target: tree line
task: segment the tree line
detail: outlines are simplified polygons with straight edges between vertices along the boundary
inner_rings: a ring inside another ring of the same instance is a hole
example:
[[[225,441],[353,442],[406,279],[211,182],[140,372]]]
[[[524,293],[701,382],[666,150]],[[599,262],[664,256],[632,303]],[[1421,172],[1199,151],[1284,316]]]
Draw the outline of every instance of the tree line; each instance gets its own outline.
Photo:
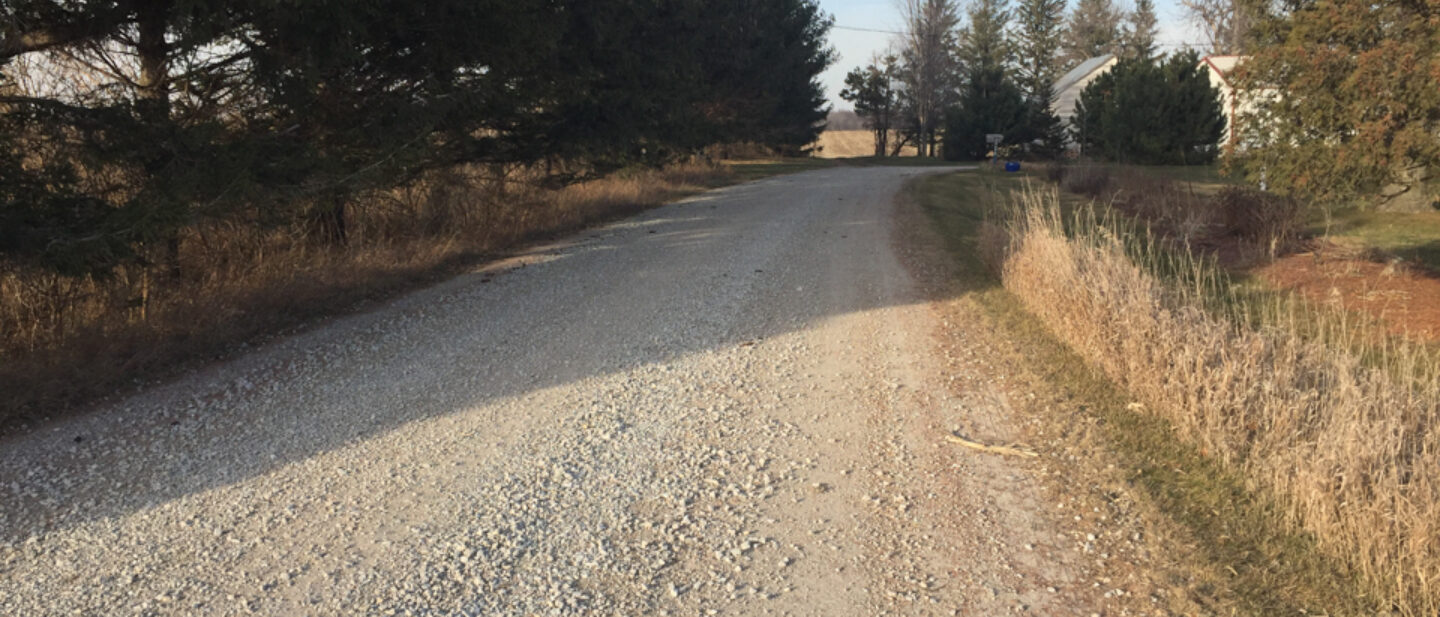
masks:
[[[814,0],[458,0],[301,3],[266,0],[103,0],[92,2],[16,0],[0,6],[0,259],[75,275],[101,275],[120,265],[158,261],[175,252],[180,230],[199,221],[240,217],[250,224],[304,228],[331,242],[344,243],[346,212],[356,193],[411,183],[429,171],[460,165],[544,169],[543,181],[560,184],[630,165],[652,165],[692,155],[717,144],[747,142],[795,152],[813,142],[827,110],[817,76],[834,58],[825,40],[831,23]]]
[[[1121,11],[1109,0],[1080,0],[1067,16],[1065,0],[1004,0],[973,0],[963,12],[955,0],[907,0],[902,6],[908,29],[896,52],[849,73],[841,96],[852,103],[874,130],[876,155],[896,154],[905,144],[916,143],[922,156],[934,156],[938,144],[948,159],[982,159],[993,152],[986,134],[1001,134],[1009,148],[1033,157],[1054,157],[1073,142],[1089,155],[1133,162],[1199,163],[1212,159],[1225,124],[1221,109],[1194,52],[1160,56],[1155,43],[1157,20],[1152,0],[1137,0],[1133,11]],[[1122,81],[1111,78],[1091,87],[1072,127],[1064,125],[1053,109],[1055,81],[1067,70],[1087,59],[1108,54],[1120,57]],[[1145,123],[1132,122],[1117,110],[1140,104],[1148,105],[1147,114],[1165,118]]]
[[[876,154],[895,154],[905,143],[917,143],[926,155],[943,139],[947,158],[973,158],[986,152],[983,133],[1004,133],[1009,144],[1024,144],[1032,154],[1052,154],[1067,138],[1088,156],[1142,163],[1204,163],[1225,152],[1225,167],[1262,187],[1315,202],[1377,204],[1399,210],[1440,209],[1440,5],[1430,0],[1180,0],[1211,54],[1242,57],[1227,79],[1235,97],[1222,103],[1235,111],[1232,141],[1217,145],[1226,128],[1220,101],[1215,101],[1194,51],[1160,55],[1154,40],[1156,21],[1152,0],[1136,0],[1133,11],[1121,11],[1109,0],[1078,0],[1067,16],[1065,0],[972,0],[963,14],[955,0],[905,0],[902,4],[909,34],[897,43],[896,52],[849,73],[843,95],[869,123],[876,136]],[[1120,63],[1083,92],[1070,126],[1059,126],[1048,106],[1056,78],[1085,59],[1115,53]]]

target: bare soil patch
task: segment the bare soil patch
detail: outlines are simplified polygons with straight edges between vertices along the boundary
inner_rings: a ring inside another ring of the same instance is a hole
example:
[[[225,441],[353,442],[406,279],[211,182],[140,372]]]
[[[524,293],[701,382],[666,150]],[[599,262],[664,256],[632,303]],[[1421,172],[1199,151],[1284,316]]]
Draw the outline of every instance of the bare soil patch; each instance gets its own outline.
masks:
[[[1256,267],[1250,272],[1276,288],[1293,291],[1313,302],[1337,306],[1378,320],[1386,332],[1428,342],[1440,342],[1440,282],[1433,275],[1378,253],[1363,251],[1320,238],[1313,241],[1303,250]]]

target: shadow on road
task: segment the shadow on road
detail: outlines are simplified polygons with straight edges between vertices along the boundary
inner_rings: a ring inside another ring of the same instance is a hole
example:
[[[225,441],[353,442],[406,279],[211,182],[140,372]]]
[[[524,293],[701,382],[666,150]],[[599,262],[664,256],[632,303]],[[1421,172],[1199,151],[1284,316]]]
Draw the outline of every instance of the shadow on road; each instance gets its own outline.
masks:
[[[0,541],[16,542],[98,519],[117,519],[143,509],[240,482],[295,462],[382,435],[407,424],[471,410],[506,398],[804,329],[830,317],[926,300],[898,266],[892,247],[892,197],[908,178],[945,169],[836,168],[774,178],[718,190],[547,245],[265,348],[130,398],[94,414],[0,443]]]

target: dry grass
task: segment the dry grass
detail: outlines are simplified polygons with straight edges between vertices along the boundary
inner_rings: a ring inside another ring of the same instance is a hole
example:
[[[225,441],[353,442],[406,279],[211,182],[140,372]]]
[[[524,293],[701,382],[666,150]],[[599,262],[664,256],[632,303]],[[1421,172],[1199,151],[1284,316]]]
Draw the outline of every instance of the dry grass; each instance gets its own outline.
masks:
[[[221,355],[241,343],[455,272],[459,266],[526,242],[665,203],[679,196],[732,181],[735,174],[725,167],[698,164],[621,174],[556,190],[528,183],[524,170],[498,174],[492,169],[458,169],[435,174],[412,187],[362,196],[348,207],[347,241],[342,247],[326,242],[301,226],[266,226],[258,218],[215,222],[186,230],[181,243],[179,279],[168,276],[158,267],[121,269],[109,278],[70,278],[0,263],[0,393],[0,435],[45,420],[136,382],[188,363]]]
[[[1239,473],[1254,490],[1275,495],[1289,524],[1312,535],[1321,549],[1348,566],[1378,600],[1405,615],[1434,615],[1440,612],[1440,432],[1435,429],[1440,407],[1440,363],[1423,347],[1385,338],[1375,339],[1340,315],[1294,302],[1258,302],[1235,294],[1213,267],[1185,253],[1176,253],[1155,242],[1125,236],[1120,227],[1084,213],[1066,220],[1055,193],[1028,192],[1010,227],[1012,233],[1002,271],[1003,285],[1062,340],[1169,423],[1182,439],[1199,446],[1206,456]]]
[[[821,158],[839,158],[870,157],[875,155],[874,132],[868,130],[847,130],[839,131],[827,130],[820,135],[816,145],[820,148],[816,155]],[[917,149],[913,146],[905,146],[898,155],[902,157],[914,157]],[[891,139],[892,144],[900,139],[899,134],[892,134]]]
[[[1313,539],[1286,520],[1268,492],[1248,490],[1238,471],[1202,454],[1200,446],[1179,440],[1166,417],[1131,404],[1135,399],[1061,341],[1011,293],[1001,286],[999,271],[1009,245],[1009,232],[1002,226],[1013,207],[1012,193],[1023,190],[1028,180],[1008,174],[972,172],[929,177],[913,185],[913,194],[955,258],[954,281],[1010,344],[1010,385],[1029,402],[1016,409],[1027,417],[1026,442],[1062,452],[1056,464],[1079,466],[1070,477],[1094,477],[1088,492],[1101,510],[1120,520],[1134,514],[1142,522],[1152,553],[1129,564],[1141,569],[1132,574],[1154,582],[1155,614],[1255,616],[1290,615],[1369,616],[1384,612],[1337,563],[1317,548]],[[1062,194],[1070,208],[1082,207],[1085,200]],[[1075,494],[1080,487],[1061,483],[1060,494]]]
[[[1147,229],[1158,240],[1183,250],[1193,250],[1218,257],[1229,268],[1245,268],[1264,262],[1303,246],[1302,232],[1307,213],[1299,201],[1246,187],[1216,183],[1207,184],[1176,179],[1170,175],[1139,167],[1081,163],[1070,165],[1053,165],[1046,169],[1045,178],[1067,193],[1087,198],[1107,212],[1118,213],[1141,228]]]

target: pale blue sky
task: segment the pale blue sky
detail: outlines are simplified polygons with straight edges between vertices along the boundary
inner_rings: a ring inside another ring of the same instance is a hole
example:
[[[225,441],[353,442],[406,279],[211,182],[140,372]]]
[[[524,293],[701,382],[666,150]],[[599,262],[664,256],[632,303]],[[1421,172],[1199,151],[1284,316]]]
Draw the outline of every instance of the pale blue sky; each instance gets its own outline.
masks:
[[[838,29],[831,30],[830,39],[839,56],[837,62],[821,76],[827,90],[827,95],[836,109],[849,109],[850,105],[839,99],[838,94],[843,85],[844,75],[855,67],[869,63],[872,56],[887,49],[895,36],[889,34]],[[895,0],[820,0],[821,9],[835,17],[837,26],[897,31],[902,28]],[[1161,50],[1169,51],[1179,44],[1200,42],[1202,38],[1187,21],[1182,9],[1175,0],[1156,0],[1160,31],[1158,42],[1165,46]],[[1133,0],[1114,0],[1126,12],[1133,7]],[[961,0],[963,7],[967,0]],[[1071,7],[1076,0],[1070,0]]]

